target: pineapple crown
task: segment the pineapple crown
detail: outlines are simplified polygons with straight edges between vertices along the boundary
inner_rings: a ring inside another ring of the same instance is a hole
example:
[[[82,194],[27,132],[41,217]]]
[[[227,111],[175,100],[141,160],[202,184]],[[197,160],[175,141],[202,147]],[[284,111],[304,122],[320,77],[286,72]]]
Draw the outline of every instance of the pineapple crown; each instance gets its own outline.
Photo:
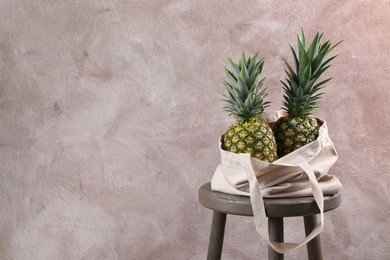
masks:
[[[323,33],[317,33],[314,38],[309,47],[306,50],[306,39],[302,28],[302,37],[297,36],[298,44],[298,57],[292,46],[290,44],[290,48],[293,54],[295,65],[295,72],[291,67],[286,60],[284,60],[287,69],[283,70],[287,73],[286,82],[281,81],[284,91],[284,109],[290,116],[307,116],[311,115],[313,110],[319,106],[319,101],[323,93],[318,92],[323,88],[325,83],[329,82],[331,78],[326,79],[316,84],[319,77],[330,67],[330,62],[338,55],[325,59],[325,58],[331,50],[337,46],[340,42],[333,46],[329,40],[322,44],[321,43]]]
[[[266,88],[262,89],[264,78],[262,80],[258,80],[260,74],[264,63],[264,59],[257,60],[258,53],[252,57],[245,57],[245,53],[243,52],[239,61],[237,64],[229,58],[227,58],[231,68],[231,70],[225,69],[225,73],[228,79],[223,81],[223,82],[229,95],[224,94],[226,104],[223,109],[231,114],[239,121],[248,121],[253,118],[255,118],[262,114],[265,108],[269,106],[270,102],[265,102],[264,99],[268,94],[265,92]]]

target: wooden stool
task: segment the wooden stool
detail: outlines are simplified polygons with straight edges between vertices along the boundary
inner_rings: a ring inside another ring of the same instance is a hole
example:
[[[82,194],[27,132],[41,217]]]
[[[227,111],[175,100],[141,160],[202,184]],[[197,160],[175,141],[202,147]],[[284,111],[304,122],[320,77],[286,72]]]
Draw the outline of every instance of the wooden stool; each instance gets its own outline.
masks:
[[[212,191],[210,183],[207,183],[199,188],[199,202],[204,206],[214,211],[213,215],[211,231],[208,250],[208,260],[221,259],[226,219],[226,214],[230,214],[246,216],[253,216],[251,202],[249,197],[232,195],[224,193]],[[264,199],[265,208],[268,219],[268,223],[270,239],[279,242],[283,242],[284,238],[283,217],[290,217],[303,216],[306,236],[318,225],[316,214],[318,214],[319,210],[313,197],[305,197],[303,198],[273,199]],[[309,260],[318,260],[322,259],[322,255],[319,235],[307,243],[307,249]],[[339,193],[333,196],[324,196],[324,212],[332,210],[338,207],[341,202],[341,195]],[[284,259],[283,255],[276,252],[269,245],[268,250],[268,259]]]

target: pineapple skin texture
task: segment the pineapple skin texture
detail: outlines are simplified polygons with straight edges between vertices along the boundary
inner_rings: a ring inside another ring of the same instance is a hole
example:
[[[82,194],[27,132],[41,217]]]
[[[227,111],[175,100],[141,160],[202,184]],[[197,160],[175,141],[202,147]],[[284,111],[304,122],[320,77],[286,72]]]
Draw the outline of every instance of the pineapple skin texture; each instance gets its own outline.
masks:
[[[248,153],[253,157],[263,161],[272,162],[277,159],[277,147],[275,137],[271,128],[269,125],[257,119],[252,119],[247,122],[238,122],[230,126],[226,133],[224,134],[222,144],[224,150],[229,151],[235,153]]]
[[[319,129],[320,125],[316,119],[312,116],[299,117],[297,116],[286,116],[278,119],[275,123],[273,130],[275,134],[279,158],[284,156],[315,140],[317,139],[319,133]]]

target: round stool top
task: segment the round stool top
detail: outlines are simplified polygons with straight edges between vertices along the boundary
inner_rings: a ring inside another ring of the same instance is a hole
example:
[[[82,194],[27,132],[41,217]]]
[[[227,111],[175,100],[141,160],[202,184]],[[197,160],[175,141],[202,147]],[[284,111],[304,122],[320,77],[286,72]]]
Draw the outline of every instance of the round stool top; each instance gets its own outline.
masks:
[[[253,213],[250,198],[245,196],[240,196],[228,194],[220,192],[212,191],[210,183],[207,183],[199,188],[199,202],[204,206],[215,211],[223,213],[248,216],[253,216]],[[268,198],[264,198],[264,201],[267,217],[289,217],[319,214],[319,210],[313,197],[304,197],[300,198],[278,198],[272,199]],[[338,207],[341,202],[341,197],[340,192],[338,194],[331,196],[324,196],[324,212],[332,210]]]

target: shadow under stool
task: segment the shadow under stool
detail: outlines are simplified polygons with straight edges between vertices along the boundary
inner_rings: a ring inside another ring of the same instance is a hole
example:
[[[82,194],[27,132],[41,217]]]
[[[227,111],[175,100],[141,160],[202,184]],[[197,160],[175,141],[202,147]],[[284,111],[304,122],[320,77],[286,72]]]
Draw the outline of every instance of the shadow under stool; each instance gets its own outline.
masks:
[[[213,216],[207,258],[209,260],[214,260],[221,259],[226,219],[227,214],[246,216],[253,216],[251,202],[249,197],[234,195],[213,191],[209,182],[199,188],[199,202],[205,207],[214,211]],[[283,217],[303,217],[306,236],[317,226],[318,222],[316,214],[319,214],[319,210],[313,197],[302,197],[304,198],[270,199],[264,198],[265,209],[268,220],[269,235],[271,240],[278,242],[284,242],[284,238]],[[319,234],[307,244],[308,260],[322,260],[322,254]],[[324,196],[324,212],[332,210],[338,207],[341,202],[341,195],[339,193],[333,196]],[[284,255],[278,253],[268,246],[268,259],[284,259]]]

